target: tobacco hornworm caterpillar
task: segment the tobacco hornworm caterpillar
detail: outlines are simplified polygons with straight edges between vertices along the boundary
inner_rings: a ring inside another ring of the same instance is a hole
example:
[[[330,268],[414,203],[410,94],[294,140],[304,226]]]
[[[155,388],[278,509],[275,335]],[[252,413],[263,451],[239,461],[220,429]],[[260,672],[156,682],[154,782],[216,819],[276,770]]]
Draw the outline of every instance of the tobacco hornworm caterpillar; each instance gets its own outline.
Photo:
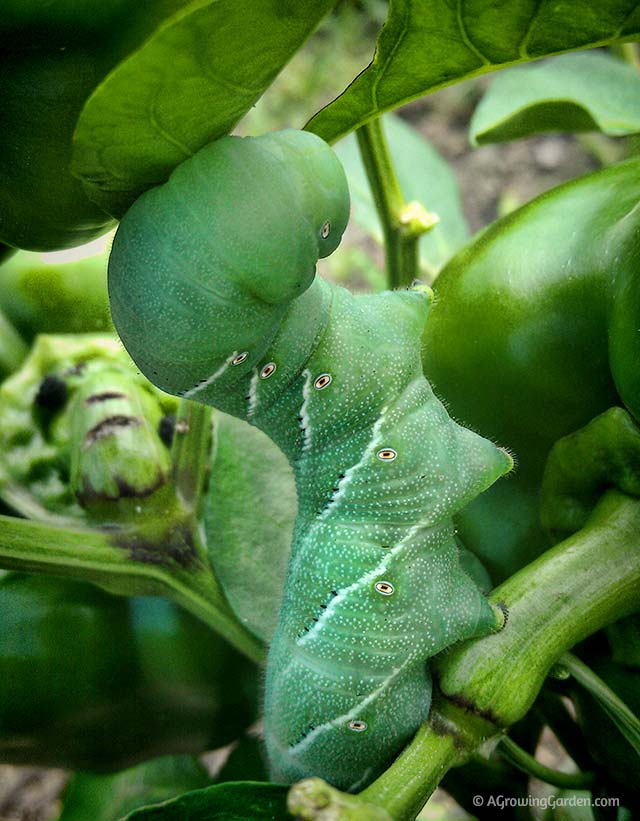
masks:
[[[310,133],[287,131],[255,138],[223,137],[177,167],[167,183],[142,195],[121,221],[110,256],[109,285],[113,319],[129,352],[146,376],[166,391],[215,406],[263,429],[285,453],[295,470],[299,507],[284,598],[268,659],[265,706],[266,743],[274,780],[289,782],[313,773],[341,788],[355,790],[369,783],[410,738],[430,710],[431,686],[426,660],[456,641],[500,629],[504,613],[489,604],[459,564],[451,516],[513,465],[509,454],[452,421],[421,373],[420,340],[431,297],[425,289],[358,297],[315,276],[316,259],[335,250],[348,219],[349,195],[343,168],[325,143]]]

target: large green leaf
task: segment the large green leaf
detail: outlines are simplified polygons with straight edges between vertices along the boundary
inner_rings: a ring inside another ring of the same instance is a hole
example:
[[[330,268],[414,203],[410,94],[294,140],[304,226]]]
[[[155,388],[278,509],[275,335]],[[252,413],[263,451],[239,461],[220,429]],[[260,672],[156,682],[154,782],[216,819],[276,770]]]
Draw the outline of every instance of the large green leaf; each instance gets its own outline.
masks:
[[[71,778],[63,797],[63,809],[58,821],[116,821],[124,815],[143,806],[160,802],[180,795],[185,792],[202,788],[208,785],[211,781],[206,770],[195,756],[172,756],[155,759],[117,773],[100,775],[77,773]]]
[[[398,117],[390,115],[384,118],[384,126],[401,189],[407,202],[415,200],[421,203],[430,211],[435,211],[440,219],[437,225],[420,239],[420,265],[432,278],[455,251],[467,241],[469,234],[461,203],[458,187],[451,168],[431,145],[413,128]],[[347,173],[352,202],[352,214],[357,223],[380,243],[383,239],[381,224],[354,135],[350,135],[338,145],[336,151],[344,166]]]
[[[470,126],[470,134],[473,144],[482,144],[512,140],[548,131],[601,131],[611,136],[621,136],[640,132],[640,73],[634,67],[606,54],[595,52],[559,56],[541,65],[517,68],[506,71],[497,76],[475,111]]]
[[[635,0],[610,0],[604,3],[595,3],[591,0],[440,0],[391,0],[389,17],[381,32],[373,61],[340,96],[315,116],[306,127],[331,142],[383,112],[453,83],[507,66],[532,60],[556,53],[595,46],[618,40],[637,39],[640,35],[640,4]]]
[[[287,787],[257,782],[229,782],[223,784],[191,792],[172,800],[159,805],[138,810],[127,816],[123,821],[261,821],[282,821],[290,817],[286,809]]]
[[[166,22],[142,46],[111,72],[87,101],[77,124],[72,169],[84,182],[88,195],[108,212],[118,216],[145,190],[164,181],[174,167],[208,142],[226,134],[252,106],[337,0],[318,0],[313,3],[301,3],[294,0],[196,0]]]
[[[282,592],[297,506],[293,473],[283,454],[265,434],[243,421],[221,413],[216,413],[217,448],[205,503],[205,525],[210,560],[232,608],[241,622],[256,635],[267,642],[274,630]]]

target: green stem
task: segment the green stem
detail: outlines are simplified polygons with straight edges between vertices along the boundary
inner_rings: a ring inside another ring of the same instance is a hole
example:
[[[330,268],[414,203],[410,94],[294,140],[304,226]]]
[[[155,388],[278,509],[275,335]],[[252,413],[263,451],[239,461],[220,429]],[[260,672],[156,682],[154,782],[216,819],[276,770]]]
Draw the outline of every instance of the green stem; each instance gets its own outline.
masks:
[[[416,817],[428,799],[438,786],[444,775],[451,767],[462,763],[465,757],[458,745],[458,740],[440,714],[439,706],[436,702],[432,708],[429,721],[421,726],[413,740],[389,769],[359,795],[362,800],[385,809],[393,819],[412,819]]]
[[[492,601],[505,603],[509,612],[508,624],[499,634],[461,644],[436,659],[434,674],[438,685],[429,719],[393,765],[361,794],[362,799],[385,808],[394,819],[412,819],[428,799],[448,769],[472,755],[483,743],[523,717],[540,691],[549,670],[564,652],[587,636],[640,607],[640,551],[636,550],[640,521],[640,502],[611,490],[604,495],[584,528],[511,577],[491,594]]]
[[[569,672],[599,703],[634,748],[640,753],[640,720],[603,680],[578,658],[570,653],[564,653],[560,660]]]
[[[104,532],[98,530],[64,527],[0,515],[0,567],[28,572],[42,572],[91,582],[119,595],[162,595],[182,606],[222,635],[239,650],[256,662],[263,659],[263,647],[238,622],[227,603],[217,581],[208,567],[197,561],[189,566],[182,556],[180,562],[161,550],[163,545],[151,544],[133,529]],[[194,554],[199,555],[201,546],[195,545]],[[199,539],[196,532],[190,538]]]
[[[199,510],[204,482],[209,465],[212,435],[212,409],[206,405],[182,399],[178,411],[172,451],[173,474],[175,489],[184,509],[197,514]]]
[[[404,199],[388,147],[380,118],[376,118],[358,129],[356,133],[362,159],[382,226],[385,245],[388,284],[390,288],[409,286],[419,273],[419,237],[437,222],[436,218],[416,203],[407,204]]]
[[[392,817],[383,809],[366,803],[360,797],[343,793],[327,784],[319,778],[308,778],[294,785],[288,793],[287,807],[291,815],[300,819],[318,819],[318,821],[393,821]]]
[[[560,789],[584,790],[590,787],[594,779],[593,773],[567,773],[545,766],[524,750],[509,737],[505,736],[501,740],[498,748],[503,757],[513,765],[529,775]]]

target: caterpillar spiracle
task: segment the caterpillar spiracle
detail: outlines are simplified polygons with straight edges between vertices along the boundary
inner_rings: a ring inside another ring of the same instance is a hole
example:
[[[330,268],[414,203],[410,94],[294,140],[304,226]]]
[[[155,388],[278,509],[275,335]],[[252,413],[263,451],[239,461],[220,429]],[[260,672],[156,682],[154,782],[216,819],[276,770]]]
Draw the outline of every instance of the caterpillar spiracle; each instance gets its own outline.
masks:
[[[165,391],[202,402],[247,420],[267,433],[288,458],[295,472],[299,509],[284,596],[267,663],[265,705],[266,746],[273,779],[282,783],[317,774],[341,789],[358,790],[374,779],[410,739],[427,715],[432,695],[427,659],[457,641],[501,629],[505,614],[487,601],[460,565],[451,516],[513,466],[511,457],[499,447],[453,422],[422,374],[420,341],[430,302],[429,291],[420,289],[357,296],[314,275],[317,261],[336,249],[348,220],[349,194],[344,171],[332,150],[313,134],[289,130],[253,138],[225,137],[209,145],[175,169],[168,182],[143,194],[125,215],[116,234],[109,265],[109,288],[113,319],[126,348],[147,377]]]

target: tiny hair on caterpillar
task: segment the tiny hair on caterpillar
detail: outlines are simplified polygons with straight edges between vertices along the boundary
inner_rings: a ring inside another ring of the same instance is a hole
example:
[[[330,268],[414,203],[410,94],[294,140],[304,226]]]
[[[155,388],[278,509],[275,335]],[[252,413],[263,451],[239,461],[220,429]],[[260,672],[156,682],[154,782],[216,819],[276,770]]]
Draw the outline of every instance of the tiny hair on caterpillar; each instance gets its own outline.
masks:
[[[113,320],[124,344],[143,373],[162,390],[222,409],[262,429],[283,451],[294,469],[299,506],[282,605],[267,661],[265,703],[266,746],[273,780],[285,784],[313,774],[351,792],[365,787],[393,760],[428,715],[432,697],[428,659],[456,642],[502,629],[505,613],[487,600],[461,566],[451,517],[513,466],[510,454],[451,420],[422,373],[420,346],[432,293],[425,287],[357,296],[316,276],[316,263],[337,248],[349,217],[349,194],[344,170],[331,148],[313,133],[287,130],[253,138],[222,137],[179,165],[166,183],[144,193],[125,215],[115,236],[109,264],[109,289]]]

